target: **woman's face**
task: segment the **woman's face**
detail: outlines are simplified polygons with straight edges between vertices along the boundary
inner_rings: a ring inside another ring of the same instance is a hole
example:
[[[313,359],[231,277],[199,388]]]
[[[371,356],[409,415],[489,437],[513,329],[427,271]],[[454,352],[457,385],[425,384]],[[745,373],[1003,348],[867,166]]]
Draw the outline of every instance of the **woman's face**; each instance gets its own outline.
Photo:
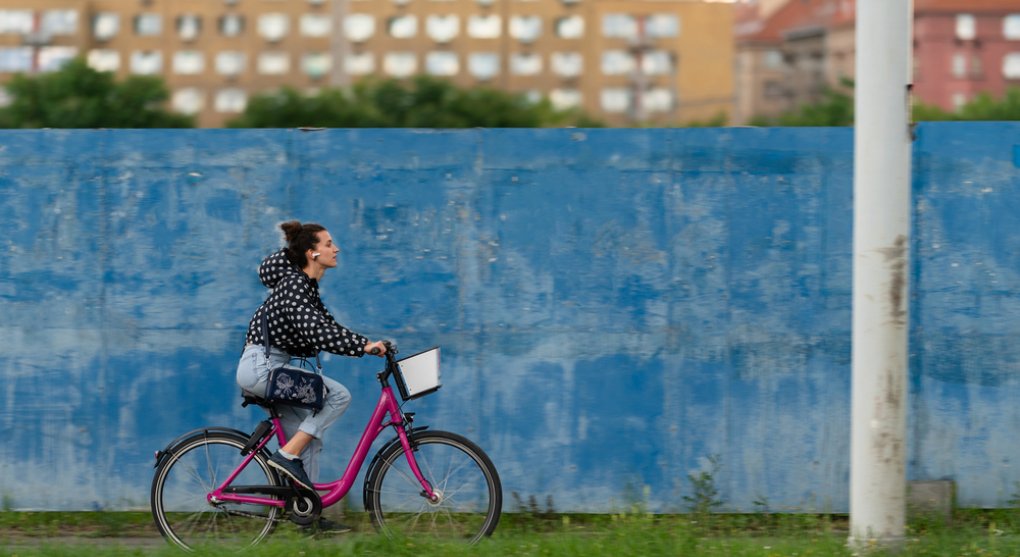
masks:
[[[332,268],[337,266],[337,255],[341,250],[335,245],[331,236],[328,231],[323,230],[316,233],[318,242],[314,248],[306,255],[310,261],[314,261],[327,268]],[[314,256],[315,252],[320,255]]]

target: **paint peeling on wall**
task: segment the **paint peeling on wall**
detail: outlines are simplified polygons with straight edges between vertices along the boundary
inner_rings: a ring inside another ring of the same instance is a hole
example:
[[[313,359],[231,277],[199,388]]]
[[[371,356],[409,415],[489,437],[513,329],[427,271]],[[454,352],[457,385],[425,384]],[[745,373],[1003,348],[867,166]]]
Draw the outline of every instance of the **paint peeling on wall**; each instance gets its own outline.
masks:
[[[0,281],[5,345],[0,363],[0,424],[9,437],[0,448],[0,494],[8,508],[145,508],[153,453],[185,429],[211,424],[250,429],[260,415],[240,406],[232,378],[247,319],[265,294],[254,272],[260,258],[280,244],[275,224],[290,217],[323,222],[342,246],[341,266],[323,280],[323,298],[342,323],[373,336],[392,336],[408,351],[439,344],[444,347],[443,391],[414,404],[421,421],[471,436],[490,452],[503,477],[510,511],[516,496],[552,502],[557,510],[609,511],[641,502],[654,511],[684,510],[692,475],[718,455],[717,485],[726,510],[754,510],[763,499],[775,510],[846,510],[849,442],[852,138],[850,129],[693,129],[685,130],[384,130],[0,131]],[[964,506],[1004,505],[1015,485],[1017,406],[1018,225],[1020,176],[1013,159],[1014,124],[918,126],[911,298],[910,479],[953,478]],[[327,370],[351,389],[355,404],[328,435],[323,473],[339,475],[374,402],[376,361],[327,357]]]

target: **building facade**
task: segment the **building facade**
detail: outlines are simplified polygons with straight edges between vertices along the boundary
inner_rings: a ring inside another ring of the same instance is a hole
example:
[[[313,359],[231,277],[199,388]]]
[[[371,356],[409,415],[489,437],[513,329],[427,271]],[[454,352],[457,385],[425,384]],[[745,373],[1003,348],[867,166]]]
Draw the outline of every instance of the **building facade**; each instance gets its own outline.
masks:
[[[288,86],[304,91],[347,85],[368,76],[406,78],[420,73],[441,77],[463,87],[486,86],[550,100],[559,109],[578,108],[612,125],[678,125],[732,112],[733,90],[732,3],[681,0],[0,0],[0,83],[18,72],[51,71],[73,56],[83,56],[92,68],[127,75],[162,76],[171,92],[172,109],[197,116],[200,126],[218,126],[242,111],[252,95]]]
[[[747,123],[757,116],[773,117],[819,99],[819,93],[827,88],[841,88],[843,79],[854,78],[855,53],[855,0],[788,0],[784,5],[763,12],[763,5],[751,3],[740,6],[736,20],[736,122]],[[913,93],[916,101],[954,112],[982,92],[1000,98],[1008,88],[1020,86],[1020,0],[914,0],[913,5]]]
[[[916,0],[914,23],[914,92],[919,101],[953,111],[974,99],[981,92],[1000,98],[1008,88],[1020,86],[1020,0]]]

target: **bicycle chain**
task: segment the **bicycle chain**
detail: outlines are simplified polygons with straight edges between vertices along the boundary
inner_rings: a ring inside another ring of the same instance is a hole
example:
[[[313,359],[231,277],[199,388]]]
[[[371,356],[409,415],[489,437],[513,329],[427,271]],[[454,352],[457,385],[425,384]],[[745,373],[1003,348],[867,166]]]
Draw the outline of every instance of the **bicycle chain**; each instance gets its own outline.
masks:
[[[229,515],[235,516],[239,516],[251,518],[257,518],[263,520],[269,519],[275,522],[283,522],[285,519],[281,517],[277,517],[271,519],[267,516],[245,511],[229,509],[219,509],[223,512]],[[278,513],[279,515],[283,513]]]

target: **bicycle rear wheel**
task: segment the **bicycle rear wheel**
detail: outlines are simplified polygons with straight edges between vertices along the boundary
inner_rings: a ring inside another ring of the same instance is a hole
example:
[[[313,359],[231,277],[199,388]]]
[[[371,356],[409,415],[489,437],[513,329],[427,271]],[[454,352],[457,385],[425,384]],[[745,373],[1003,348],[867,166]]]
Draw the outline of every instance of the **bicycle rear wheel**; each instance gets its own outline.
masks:
[[[282,509],[272,506],[209,502],[206,496],[228,478],[242,460],[240,452],[247,440],[243,435],[224,432],[203,432],[182,441],[167,451],[168,455],[158,467],[153,479],[151,494],[151,509],[157,527],[162,535],[178,546],[189,551],[208,545],[244,547],[256,544],[272,531]],[[234,485],[281,485],[280,479],[267,463],[267,457],[257,453],[253,459],[231,484]]]
[[[365,481],[365,506],[376,528],[390,536],[462,539],[471,544],[492,533],[499,521],[502,505],[502,490],[498,473],[489,458],[477,445],[460,435],[441,431],[418,431],[411,434],[411,443],[415,450],[414,455],[419,468],[438,496],[438,500],[432,501],[425,497],[421,485],[412,473],[400,443],[391,443],[381,449]]]

